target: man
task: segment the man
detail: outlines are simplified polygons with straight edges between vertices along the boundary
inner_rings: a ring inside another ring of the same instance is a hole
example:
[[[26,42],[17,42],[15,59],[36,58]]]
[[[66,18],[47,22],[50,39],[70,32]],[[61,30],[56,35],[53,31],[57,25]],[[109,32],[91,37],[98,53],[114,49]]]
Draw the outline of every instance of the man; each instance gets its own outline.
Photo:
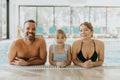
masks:
[[[36,26],[35,21],[31,20],[29,20],[25,22],[24,25],[23,31],[25,35],[24,34],[24,38],[19,39],[13,42],[10,48],[8,56],[9,63],[13,65],[25,66],[32,65],[41,65],[45,64],[46,60],[47,53],[46,49],[46,45],[45,40],[41,37],[35,37],[36,31]]]

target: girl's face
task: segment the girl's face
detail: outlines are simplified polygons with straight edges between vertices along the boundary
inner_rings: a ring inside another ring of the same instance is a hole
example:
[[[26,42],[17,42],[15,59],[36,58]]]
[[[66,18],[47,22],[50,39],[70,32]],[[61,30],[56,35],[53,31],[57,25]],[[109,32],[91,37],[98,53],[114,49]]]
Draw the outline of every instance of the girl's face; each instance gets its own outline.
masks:
[[[92,31],[87,27],[85,25],[81,25],[80,28],[80,36],[81,36],[83,40],[91,39],[92,35],[93,35],[93,31]]]
[[[57,44],[59,45],[63,45],[66,40],[65,36],[64,35],[60,33],[61,34],[56,35],[55,39]]]

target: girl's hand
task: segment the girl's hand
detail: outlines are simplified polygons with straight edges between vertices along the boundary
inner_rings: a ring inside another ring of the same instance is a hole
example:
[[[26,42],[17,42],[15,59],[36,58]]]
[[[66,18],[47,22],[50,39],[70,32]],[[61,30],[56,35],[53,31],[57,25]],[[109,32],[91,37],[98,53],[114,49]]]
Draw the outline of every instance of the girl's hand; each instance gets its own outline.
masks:
[[[58,67],[65,67],[66,66],[65,62],[57,62],[56,65]]]

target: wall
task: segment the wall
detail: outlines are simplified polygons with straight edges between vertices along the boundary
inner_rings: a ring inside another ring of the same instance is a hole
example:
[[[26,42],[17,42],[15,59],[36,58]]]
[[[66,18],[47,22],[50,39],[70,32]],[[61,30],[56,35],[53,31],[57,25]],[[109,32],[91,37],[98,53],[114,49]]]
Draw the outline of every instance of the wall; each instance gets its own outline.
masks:
[[[15,38],[17,35],[17,26],[19,26],[18,19],[19,21],[18,17],[19,19],[18,15],[19,11],[18,13],[19,9],[18,11],[19,7],[19,5],[40,5],[55,6],[80,6],[78,7],[83,6],[109,6],[107,7],[112,6],[118,6],[120,5],[120,1],[118,0],[10,0],[10,8],[9,6],[10,10],[9,8],[10,12],[10,19],[9,17],[10,25],[10,38]]]

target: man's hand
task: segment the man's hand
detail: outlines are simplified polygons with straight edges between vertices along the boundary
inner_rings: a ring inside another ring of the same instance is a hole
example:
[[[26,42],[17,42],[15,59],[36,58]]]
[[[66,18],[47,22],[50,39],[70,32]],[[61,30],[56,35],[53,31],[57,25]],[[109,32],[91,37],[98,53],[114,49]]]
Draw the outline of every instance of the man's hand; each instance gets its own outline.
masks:
[[[15,58],[15,59],[12,63],[15,65],[21,66],[25,66],[29,65],[28,62],[23,59],[16,57]]]

